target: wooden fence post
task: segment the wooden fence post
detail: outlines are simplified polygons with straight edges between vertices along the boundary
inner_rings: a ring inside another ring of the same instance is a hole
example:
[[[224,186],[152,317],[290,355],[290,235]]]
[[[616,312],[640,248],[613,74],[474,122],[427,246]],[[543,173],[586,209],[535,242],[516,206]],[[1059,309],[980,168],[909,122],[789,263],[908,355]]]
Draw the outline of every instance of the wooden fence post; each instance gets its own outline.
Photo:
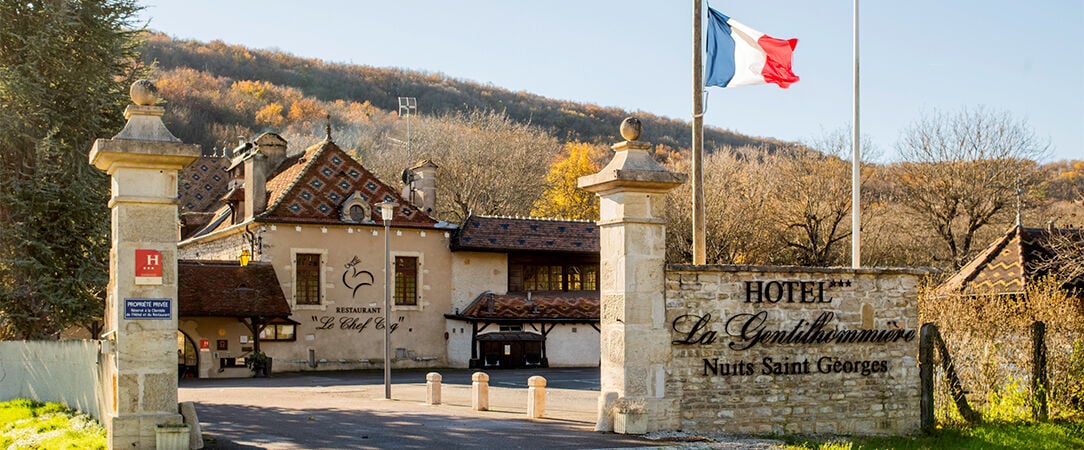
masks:
[[[1040,321],[1036,321],[1031,325],[1032,349],[1032,369],[1031,384],[1033,399],[1032,411],[1034,419],[1038,421],[1046,421],[1048,418],[1048,407],[1046,394],[1048,389],[1047,373],[1046,368],[1047,364],[1045,340],[1045,334],[1046,328],[1044,323]]]
[[[931,433],[935,430],[936,422],[934,411],[934,345],[933,338],[936,333],[936,326],[930,322],[922,325],[920,332],[919,354],[920,384],[921,388],[920,407],[921,428],[924,433]]]

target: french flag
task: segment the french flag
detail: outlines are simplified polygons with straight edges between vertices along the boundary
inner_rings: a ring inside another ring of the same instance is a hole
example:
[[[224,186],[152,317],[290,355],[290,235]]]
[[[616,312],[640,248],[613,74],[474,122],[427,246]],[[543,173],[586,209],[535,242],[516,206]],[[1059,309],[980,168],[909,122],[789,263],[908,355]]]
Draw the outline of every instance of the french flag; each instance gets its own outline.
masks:
[[[785,89],[800,78],[792,72],[792,57],[798,39],[783,40],[770,37],[739,22],[709,7],[708,11],[707,50],[706,86],[729,87],[773,83]]]

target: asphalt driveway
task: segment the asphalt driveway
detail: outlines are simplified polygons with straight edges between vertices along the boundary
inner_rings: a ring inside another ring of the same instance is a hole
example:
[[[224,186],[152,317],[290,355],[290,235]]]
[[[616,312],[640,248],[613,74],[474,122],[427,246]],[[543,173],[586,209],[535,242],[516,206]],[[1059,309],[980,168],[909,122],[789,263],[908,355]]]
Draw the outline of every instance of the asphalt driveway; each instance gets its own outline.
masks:
[[[599,381],[599,369],[536,369],[486,372],[490,375],[490,411],[473,411],[470,407],[471,370],[440,370],[444,384],[442,405],[425,405],[425,371],[393,371],[391,400],[384,400],[383,372],[379,371],[327,372],[276,374],[270,378],[183,380],[180,385],[179,401],[195,401],[207,448],[238,449],[497,448],[621,448],[666,445],[657,441],[594,431]],[[527,377],[540,374],[548,379],[546,417],[538,420],[526,419]]]

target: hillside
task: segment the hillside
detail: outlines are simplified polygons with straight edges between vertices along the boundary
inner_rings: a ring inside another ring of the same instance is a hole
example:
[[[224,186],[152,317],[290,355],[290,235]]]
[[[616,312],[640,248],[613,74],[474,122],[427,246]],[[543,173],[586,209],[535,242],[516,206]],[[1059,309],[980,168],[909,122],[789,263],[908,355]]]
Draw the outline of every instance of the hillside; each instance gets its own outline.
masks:
[[[306,99],[322,103],[349,102],[368,105],[385,113],[398,111],[398,96],[416,97],[421,108],[419,113],[429,115],[478,110],[502,111],[514,120],[543,128],[562,140],[595,143],[611,143],[615,140],[616,128],[623,118],[633,114],[623,109],[550,99],[525,92],[513,92],[499,87],[451,78],[441,74],[386,68],[330,63],[271,50],[256,50],[217,41],[206,43],[188,40],[177,40],[160,33],[149,33],[141,50],[146,63],[156,63],[160,74],[177,74],[190,71],[181,78],[195,77],[217,81],[210,86],[193,83],[182,88],[197,90],[229,88],[234,82],[261,81],[278,88],[295,90]],[[178,136],[186,141],[199,143],[210,149],[227,134],[220,128],[233,126],[258,132],[271,127],[252,116],[229,110],[231,105],[202,101],[200,94],[168,99],[185,110],[198,113],[188,115],[188,124],[179,124]],[[644,122],[644,139],[655,144],[676,148],[688,148],[691,139],[688,122],[636,111],[635,115]],[[750,137],[714,128],[706,128],[705,146],[709,151],[722,146],[764,146],[771,151],[782,142]]]

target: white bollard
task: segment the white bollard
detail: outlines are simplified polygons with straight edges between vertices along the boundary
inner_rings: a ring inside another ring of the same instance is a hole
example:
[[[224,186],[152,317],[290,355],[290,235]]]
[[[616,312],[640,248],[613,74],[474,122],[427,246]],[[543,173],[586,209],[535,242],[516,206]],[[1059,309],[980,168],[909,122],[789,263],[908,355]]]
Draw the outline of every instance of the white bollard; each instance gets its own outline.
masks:
[[[204,445],[201,428],[196,411],[194,402],[183,402],[179,404],[179,409],[185,424],[189,425],[189,449],[202,449]]]
[[[489,407],[489,397],[488,393],[489,383],[489,376],[483,372],[475,372],[472,376],[472,409],[476,411],[488,411]]]
[[[527,412],[528,418],[533,419],[543,418],[545,412],[545,407],[546,395],[545,388],[547,381],[543,376],[533,376],[528,379],[528,391]]]
[[[441,405],[442,376],[436,372],[431,372],[426,375],[426,382],[427,390],[426,403],[430,405]]]
[[[607,392],[599,395],[598,406],[598,414],[595,431],[602,432],[612,432],[614,428],[613,422],[612,407],[619,397],[618,392]]]

